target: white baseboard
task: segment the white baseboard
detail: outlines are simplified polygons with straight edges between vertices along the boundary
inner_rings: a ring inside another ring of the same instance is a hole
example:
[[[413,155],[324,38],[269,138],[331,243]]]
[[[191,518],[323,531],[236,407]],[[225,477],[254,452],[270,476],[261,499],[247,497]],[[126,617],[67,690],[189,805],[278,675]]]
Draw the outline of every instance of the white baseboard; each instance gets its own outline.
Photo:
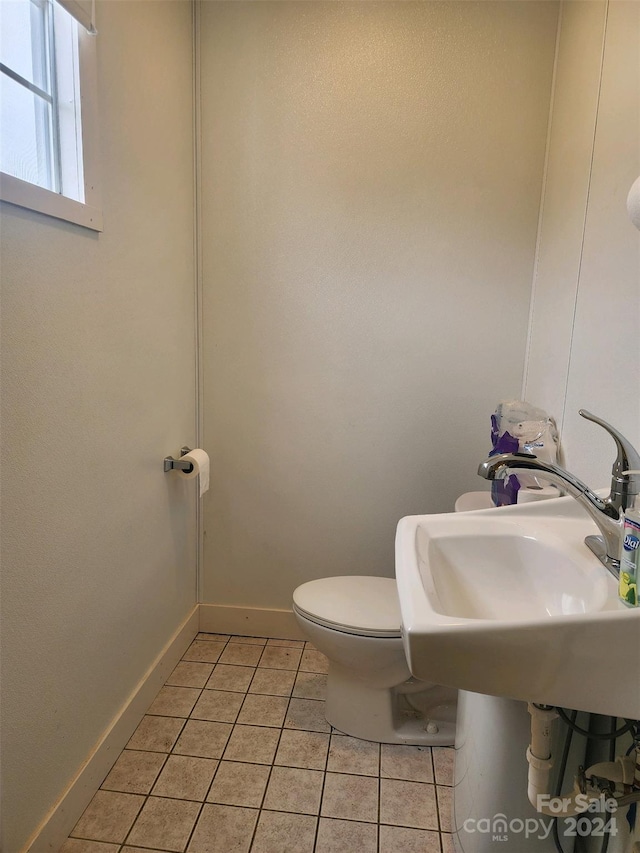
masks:
[[[276,609],[240,607],[207,604],[200,604],[200,631],[205,632],[287,639],[303,640],[307,639],[300,629],[292,611]]]
[[[158,692],[194,638],[199,628],[199,608],[197,604],[172,637],[138,684],[127,701],[103,735],[60,799],[44,820],[24,849],[24,853],[54,853],[59,850],[127,743]]]

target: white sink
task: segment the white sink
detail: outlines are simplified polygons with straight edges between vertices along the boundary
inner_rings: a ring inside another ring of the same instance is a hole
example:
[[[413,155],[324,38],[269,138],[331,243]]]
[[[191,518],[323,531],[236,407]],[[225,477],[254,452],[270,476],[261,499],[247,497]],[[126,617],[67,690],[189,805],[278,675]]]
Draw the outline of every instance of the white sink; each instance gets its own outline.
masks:
[[[582,541],[597,528],[572,497],[519,506],[465,513],[405,517],[399,522],[396,539],[396,571],[406,655],[412,673],[418,678],[471,691],[632,718],[640,719],[640,608],[631,610],[617,600],[617,583]]]

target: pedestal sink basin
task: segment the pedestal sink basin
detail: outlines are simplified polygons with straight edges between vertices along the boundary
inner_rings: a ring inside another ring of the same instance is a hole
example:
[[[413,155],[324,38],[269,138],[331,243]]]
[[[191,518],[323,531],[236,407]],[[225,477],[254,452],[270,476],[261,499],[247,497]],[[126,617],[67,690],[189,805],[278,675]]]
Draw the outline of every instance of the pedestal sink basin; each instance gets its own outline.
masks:
[[[573,498],[564,497],[533,504],[465,513],[405,517],[399,522],[396,539],[396,572],[405,649],[411,672],[418,678],[470,691],[636,719],[640,718],[640,679],[638,675],[640,644],[640,608],[630,609],[618,601],[615,579],[584,544],[584,536],[598,530]]]

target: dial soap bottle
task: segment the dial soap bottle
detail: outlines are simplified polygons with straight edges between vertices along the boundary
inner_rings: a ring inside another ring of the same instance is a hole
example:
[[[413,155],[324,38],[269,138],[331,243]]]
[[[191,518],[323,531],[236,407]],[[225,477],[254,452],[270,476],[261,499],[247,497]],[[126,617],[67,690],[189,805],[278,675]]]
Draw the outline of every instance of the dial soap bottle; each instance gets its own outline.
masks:
[[[620,559],[619,596],[622,602],[629,606],[635,607],[640,604],[638,596],[638,586],[640,579],[640,508],[628,508],[624,515],[624,522],[623,541]]]

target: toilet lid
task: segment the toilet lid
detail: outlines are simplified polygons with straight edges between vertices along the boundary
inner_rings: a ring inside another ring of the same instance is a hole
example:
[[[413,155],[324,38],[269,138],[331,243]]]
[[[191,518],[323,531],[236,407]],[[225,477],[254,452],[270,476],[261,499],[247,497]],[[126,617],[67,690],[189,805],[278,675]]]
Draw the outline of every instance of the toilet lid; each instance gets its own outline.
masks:
[[[361,636],[400,637],[401,616],[395,579],[366,576],[341,576],[321,579],[307,582],[296,589],[293,596],[294,607],[303,616],[321,625]]]

